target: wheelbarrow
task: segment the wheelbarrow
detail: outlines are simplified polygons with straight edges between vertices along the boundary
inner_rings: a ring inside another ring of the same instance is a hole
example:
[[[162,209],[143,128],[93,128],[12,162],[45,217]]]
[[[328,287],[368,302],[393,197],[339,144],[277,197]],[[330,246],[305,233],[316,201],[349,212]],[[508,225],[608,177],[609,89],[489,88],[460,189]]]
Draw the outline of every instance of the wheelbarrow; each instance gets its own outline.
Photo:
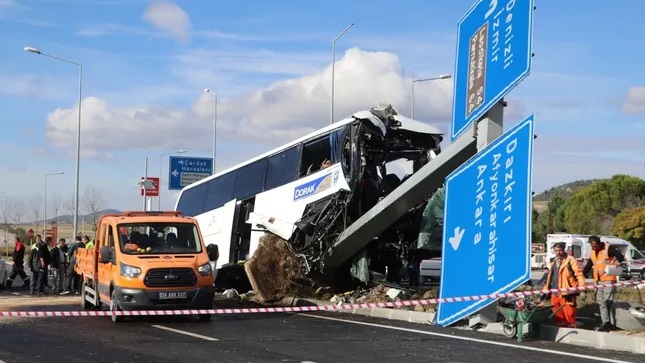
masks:
[[[498,306],[497,311],[504,317],[503,326],[503,332],[505,336],[512,339],[517,336],[518,342],[522,342],[523,334],[523,328],[524,324],[531,323],[534,331],[538,330],[540,324],[551,321],[554,315],[562,309],[564,305],[554,311],[551,305],[542,305],[528,304],[524,310],[518,310],[515,308]]]

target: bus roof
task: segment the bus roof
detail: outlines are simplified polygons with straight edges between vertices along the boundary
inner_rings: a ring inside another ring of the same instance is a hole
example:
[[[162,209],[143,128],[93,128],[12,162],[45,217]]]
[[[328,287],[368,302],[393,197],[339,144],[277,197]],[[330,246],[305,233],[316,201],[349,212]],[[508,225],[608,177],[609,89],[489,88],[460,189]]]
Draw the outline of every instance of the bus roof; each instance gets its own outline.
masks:
[[[325,134],[337,129],[341,128],[357,120],[366,119],[370,120],[374,125],[380,128],[385,134],[385,130],[382,126],[382,121],[369,110],[363,110],[353,114],[349,117],[303,136],[295,140],[268,151],[255,157],[230,167],[215,174],[200,180],[183,188],[180,194],[186,189],[191,188],[249,164],[266,157],[271,156],[298,144]],[[400,129],[425,134],[441,135],[445,134],[441,130],[434,126],[397,114],[393,116],[395,120],[401,123]]]

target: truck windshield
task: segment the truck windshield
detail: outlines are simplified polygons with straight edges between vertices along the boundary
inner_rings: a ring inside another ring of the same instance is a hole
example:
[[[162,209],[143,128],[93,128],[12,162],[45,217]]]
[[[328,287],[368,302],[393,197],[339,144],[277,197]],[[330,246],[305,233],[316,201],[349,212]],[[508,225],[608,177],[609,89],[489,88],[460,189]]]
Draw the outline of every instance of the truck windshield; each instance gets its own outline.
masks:
[[[153,223],[131,223],[118,225],[120,248],[123,253],[130,254],[167,254],[200,253],[202,250],[202,243],[197,229],[195,225],[190,223],[162,223],[157,222]]]

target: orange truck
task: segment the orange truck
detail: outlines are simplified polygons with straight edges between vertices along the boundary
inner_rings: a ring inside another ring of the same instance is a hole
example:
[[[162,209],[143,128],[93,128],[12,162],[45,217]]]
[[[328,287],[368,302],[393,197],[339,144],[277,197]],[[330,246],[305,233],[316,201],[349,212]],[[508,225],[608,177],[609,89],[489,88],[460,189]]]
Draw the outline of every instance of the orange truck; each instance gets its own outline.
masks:
[[[144,212],[136,211],[102,215],[98,223],[94,248],[78,248],[75,253],[75,270],[81,277],[81,296],[83,309],[101,309],[103,304],[107,305],[111,311],[144,310],[212,309],[214,297],[214,284],[212,268],[197,221],[190,217],[182,216],[181,212]],[[198,320],[210,320],[211,314],[200,314]],[[123,316],[112,315],[112,321],[117,322],[123,320]]]

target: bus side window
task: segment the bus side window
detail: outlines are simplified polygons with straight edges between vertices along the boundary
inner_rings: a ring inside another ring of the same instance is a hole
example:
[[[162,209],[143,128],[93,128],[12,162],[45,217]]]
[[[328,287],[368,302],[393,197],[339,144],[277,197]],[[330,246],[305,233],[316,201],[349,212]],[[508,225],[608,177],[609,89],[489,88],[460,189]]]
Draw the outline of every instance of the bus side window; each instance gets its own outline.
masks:
[[[302,177],[315,172],[321,170],[326,160],[331,160],[331,145],[329,135],[322,136],[323,137],[303,145],[300,169],[300,177]]]
[[[268,190],[290,183],[298,178],[298,173],[300,150],[300,145],[297,145],[278,154],[269,157],[268,162],[265,179],[264,190]]]

